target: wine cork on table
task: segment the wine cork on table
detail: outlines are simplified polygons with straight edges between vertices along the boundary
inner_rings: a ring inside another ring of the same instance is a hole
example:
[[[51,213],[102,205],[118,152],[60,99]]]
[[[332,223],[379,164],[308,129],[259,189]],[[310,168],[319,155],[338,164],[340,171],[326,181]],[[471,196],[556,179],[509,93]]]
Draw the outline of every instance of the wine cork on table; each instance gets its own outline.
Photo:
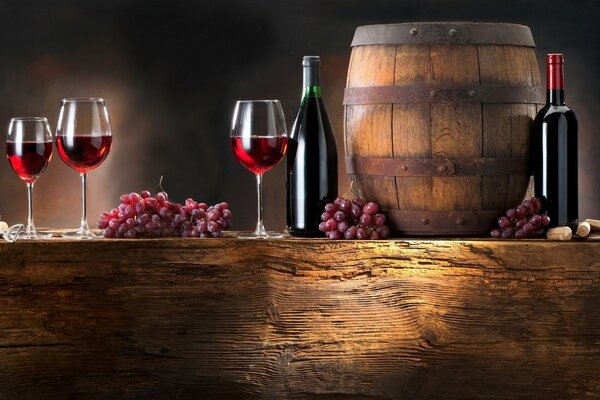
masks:
[[[582,238],[586,237],[590,234],[591,230],[591,226],[588,222],[584,221],[578,225],[576,232],[577,236],[581,237]]]
[[[566,226],[562,227],[558,227],[549,229],[548,230],[546,234],[547,239],[553,240],[566,241],[571,240],[572,236],[572,231],[570,227]]]
[[[587,219],[583,222],[589,224],[591,228],[591,231],[600,231],[600,220],[591,219]]]
[[[0,233],[3,233],[7,231],[9,227],[7,223],[3,221],[0,221]]]

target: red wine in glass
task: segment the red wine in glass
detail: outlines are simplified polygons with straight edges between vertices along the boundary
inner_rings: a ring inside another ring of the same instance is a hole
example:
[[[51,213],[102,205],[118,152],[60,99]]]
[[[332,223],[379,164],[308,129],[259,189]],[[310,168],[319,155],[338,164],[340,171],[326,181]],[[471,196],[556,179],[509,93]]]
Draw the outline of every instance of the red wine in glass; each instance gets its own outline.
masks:
[[[230,133],[230,144],[233,154],[243,166],[255,174],[257,185],[257,223],[254,232],[247,234],[238,234],[238,237],[256,239],[281,238],[283,234],[276,232],[268,232],[265,228],[263,221],[263,197],[262,184],[263,174],[275,166],[283,157],[287,149],[288,140],[286,126],[281,103],[277,100],[241,100],[236,102],[232,120],[232,125]]]
[[[27,183],[34,183],[45,170],[48,164],[52,154],[52,141],[40,142],[18,142],[6,141],[6,148],[7,156],[11,166],[15,172],[21,179]]]
[[[62,233],[63,237],[79,239],[91,239],[95,237],[94,233],[90,231],[87,219],[87,174],[99,166],[107,157],[110,151],[112,143],[112,131],[106,102],[101,98],[69,98],[61,101],[56,132],[58,152],[62,160],[70,167],[80,173],[82,185],[82,214],[80,228],[76,231]]]
[[[33,189],[35,183],[48,166],[52,153],[52,136],[47,118],[43,117],[20,117],[11,119],[6,139],[6,151],[8,160],[15,173],[26,183],[28,196],[28,217],[26,230],[18,237],[22,239],[32,239],[49,238],[51,234],[38,232],[34,224],[33,211]]]
[[[57,135],[57,149],[62,160],[73,169],[81,173],[86,173],[94,169],[102,163],[108,155],[112,144],[112,136],[107,135],[99,136],[67,136]]]
[[[274,166],[280,162],[286,151],[288,140],[287,136],[247,136],[243,137],[231,137],[231,147],[234,155],[244,167],[256,174],[262,174],[269,170]]]

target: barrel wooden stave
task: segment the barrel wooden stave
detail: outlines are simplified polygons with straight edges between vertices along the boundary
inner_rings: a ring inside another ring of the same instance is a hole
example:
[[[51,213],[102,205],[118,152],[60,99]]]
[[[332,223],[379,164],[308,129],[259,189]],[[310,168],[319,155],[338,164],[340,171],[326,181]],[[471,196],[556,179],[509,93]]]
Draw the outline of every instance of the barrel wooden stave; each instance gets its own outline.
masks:
[[[529,154],[529,138],[531,122],[536,112],[536,104],[473,102],[450,102],[446,99],[423,102],[413,102],[408,99],[387,104],[346,104],[345,136],[346,140],[346,154],[351,157],[486,158],[527,158]],[[347,84],[348,88],[381,86],[448,85],[469,87],[481,84],[540,87],[540,77],[534,50],[530,47],[501,44],[463,44],[409,43],[361,45],[353,48]],[[412,234],[480,234],[490,229],[495,219],[493,210],[499,212],[519,203],[525,193],[529,179],[528,174],[457,176],[383,176],[362,175],[355,171],[350,177],[355,189],[364,197],[377,200],[390,211],[412,211],[435,212],[440,216],[447,212],[449,219],[455,211],[472,211],[475,218],[479,211],[485,211],[487,220],[473,231],[470,227],[442,228],[426,224],[416,230],[413,223],[409,231],[391,212],[390,225],[394,230]]]
[[[391,122],[393,105],[357,105],[346,111],[346,130],[351,132],[346,138],[346,155],[361,155],[371,157],[393,157],[393,140]],[[393,85],[394,79],[394,69],[396,50],[396,46],[383,46],[370,46],[358,48],[351,56],[352,72],[348,76],[348,86],[384,86]],[[378,198],[381,206],[392,209],[398,208],[397,191],[394,177],[378,177],[370,178],[357,187],[365,198]],[[374,139],[369,141],[360,140],[365,133]],[[371,66],[368,61],[372,59],[380,60],[377,65]]]

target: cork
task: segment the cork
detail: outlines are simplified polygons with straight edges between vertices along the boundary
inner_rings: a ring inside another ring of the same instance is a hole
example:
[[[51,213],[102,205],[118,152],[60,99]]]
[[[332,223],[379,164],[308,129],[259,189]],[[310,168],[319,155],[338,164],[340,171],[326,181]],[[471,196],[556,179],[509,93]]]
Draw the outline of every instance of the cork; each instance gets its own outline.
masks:
[[[589,224],[592,232],[600,231],[600,220],[590,219],[586,219],[584,222]]]
[[[577,236],[581,237],[582,238],[586,237],[590,234],[591,230],[591,226],[588,222],[584,221],[578,225],[576,232]]]
[[[548,229],[546,236],[548,240],[549,239],[551,240],[566,241],[571,240],[572,236],[572,229],[567,226],[563,226],[565,227],[559,227]]]

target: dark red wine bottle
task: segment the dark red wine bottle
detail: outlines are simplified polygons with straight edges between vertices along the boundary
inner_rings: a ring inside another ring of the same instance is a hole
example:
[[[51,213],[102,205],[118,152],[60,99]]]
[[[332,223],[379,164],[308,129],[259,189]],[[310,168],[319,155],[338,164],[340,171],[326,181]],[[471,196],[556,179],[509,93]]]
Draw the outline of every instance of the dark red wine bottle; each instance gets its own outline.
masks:
[[[533,171],[535,182],[535,194],[542,199],[543,207],[542,211],[547,213],[550,218],[550,226],[570,226],[574,229],[578,222],[578,147],[577,133],[578,127],[575,113],[565,105],[564,80],[564,59],[562,54],[547,54],[547,99],[546,104],[538,113],[534,121],[534,129],[532,137],[533,163]]]
[[[311,237],[324,235],[319,230],[320,217],[326,203],[333,202],[337,194],[338,180],[336,140],[327,115],[321,96],[319,77],[320,58],[316,56],[305,56],[302,61],[304,85],[303,94],[288,143],[287,162],[287,227],[289,235]]]

